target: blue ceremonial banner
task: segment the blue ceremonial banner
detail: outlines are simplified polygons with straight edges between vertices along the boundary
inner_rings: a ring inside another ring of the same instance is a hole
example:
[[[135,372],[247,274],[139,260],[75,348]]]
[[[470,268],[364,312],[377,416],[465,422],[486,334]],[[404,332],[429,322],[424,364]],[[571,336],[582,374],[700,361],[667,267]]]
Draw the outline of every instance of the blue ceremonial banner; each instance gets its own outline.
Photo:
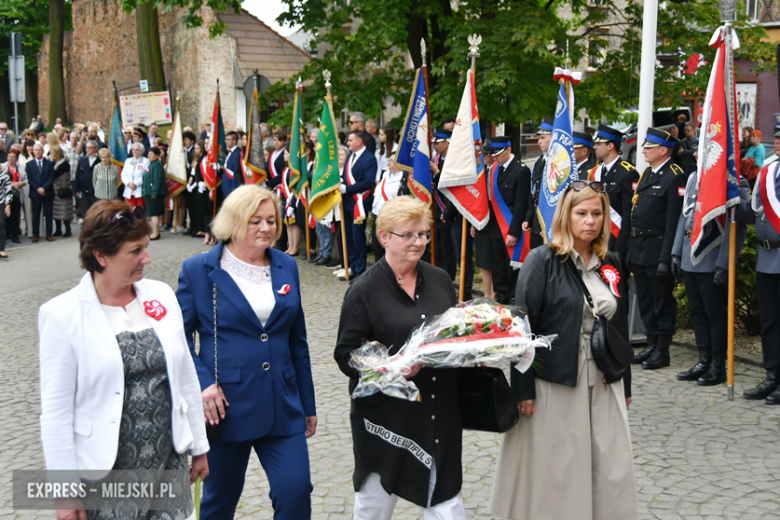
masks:
[[[400,135],[400,139],[395,162],[400,169],[409,172],[409,187],[415,196],[427,204],[432,204],[432,177],[430,165],[430,142],[428,120],[428,106],[422,69],[418,69],[405,122]]]
[[[545,243],[549,243],[552,239],[552,223],[557,204],[569,183],[578,178],[571,127],[573,115],[573,87],[569,82],[561,80],[551,140],[548,152],[546,166],[543,176],[541,190],[537,212]]]
[[[111,161],[121,168],[127,159],[127,145],[124,137],[118,101],[115,94],[112,119],[109,135],[109,148],[112,156]]]

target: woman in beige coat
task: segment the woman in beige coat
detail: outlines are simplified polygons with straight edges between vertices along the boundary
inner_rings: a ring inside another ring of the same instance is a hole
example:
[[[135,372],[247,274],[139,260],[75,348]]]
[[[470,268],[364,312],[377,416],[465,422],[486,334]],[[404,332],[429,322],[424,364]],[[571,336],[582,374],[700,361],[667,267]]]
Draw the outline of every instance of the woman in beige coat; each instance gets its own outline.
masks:
[[[566,189],[553,219],[553,242],[535,249],[528,255],[519,275],[514,303],[526,312],[533,332],[540,335],[557,335],[550,349],[539,349],[540,373],[530,370],[524,374],[512,369],[512,388],[521,415],[519,423],[503,437],[491,505],[492,514],[523,520],[634,520],[638,518],[638,503],[627,411],[630,400],[630,365],[622,374],[607,376],[598,368],[591,352],[591,338],[595,316],[586,299],[583,284],[591,295],[596,314],[606,317],[623,336],[627,337],[627,272],[622,271],[618,255],[606,250],[611,228],[609,205],[604,183],[576,180]]]

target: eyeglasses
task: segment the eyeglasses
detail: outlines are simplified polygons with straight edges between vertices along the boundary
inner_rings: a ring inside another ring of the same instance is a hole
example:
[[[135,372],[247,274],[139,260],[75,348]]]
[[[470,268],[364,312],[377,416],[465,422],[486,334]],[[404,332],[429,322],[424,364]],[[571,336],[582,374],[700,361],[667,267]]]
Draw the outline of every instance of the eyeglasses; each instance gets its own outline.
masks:
[[[593,181],[591,182],[583,180],[572,180],[568,187],[577,192],[581,191],[589,187],[594,191],[598,193],[603,193],[606,191],[606,187],[605,183],[597,181]]]
[[[350,124],[357,124],[361,122],[362,121],[354,121],[350,120],[349,123]]]
[[[6,127],[0,127],[0,131],[3,131],[4,132],[8,130],[8,128]]]
[[[118,213],[110,219],[109,226],[113,225],[118,222],[123,226],[127,228],[132,228],[138,220],[144,220],[148,218],[148,216],[144,208],[140,206],[136,206],[132,211],[123,211]]]
[[[428,243],[432,237],[431,233],[416,234],[410,233],[404,234],[400,234],[393,232],[389,232],[393,235],[400,237],[404,241],[411,244],[416,242],[418,239],[424,243]]]

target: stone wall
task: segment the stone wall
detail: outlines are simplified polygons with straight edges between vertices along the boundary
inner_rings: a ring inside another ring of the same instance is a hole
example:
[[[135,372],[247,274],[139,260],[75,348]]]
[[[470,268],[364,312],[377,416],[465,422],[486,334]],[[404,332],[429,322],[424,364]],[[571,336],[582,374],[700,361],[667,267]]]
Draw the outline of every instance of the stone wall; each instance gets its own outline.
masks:
[[[138,85],[141,79],[138,63],[135,12],[123,13],[118,0],[73,0],[73,31],[66,32],[64,48],[65,92],[69,119],[75,122],[100,121],[104,129],[109,129],[113,100],[112,81],[121,89]],[[185,28],[183,21],[184,10],[175,9],[167,14],[160,9],[160,35],[166,81],[172,84],[172,97],[181,97],[182,122],[184,126],[191,126],[199,134],[200,124],[210,120],[216,91],[216,78],[220,77],[223,119],[227,129],[235,126],[236,94],[233,85],[231,48],[235,54],[235,40],[225,35],[210,40],[206,26],[214,15],[209,11],[203,11],[204,25],[196,29]],[[48,38],[45,38],[38,60],[40,85],[39,90],[40,113],[47,114],[49,105],[48,80]],[[136,94],[141,91],[136,87],[119,95]]]

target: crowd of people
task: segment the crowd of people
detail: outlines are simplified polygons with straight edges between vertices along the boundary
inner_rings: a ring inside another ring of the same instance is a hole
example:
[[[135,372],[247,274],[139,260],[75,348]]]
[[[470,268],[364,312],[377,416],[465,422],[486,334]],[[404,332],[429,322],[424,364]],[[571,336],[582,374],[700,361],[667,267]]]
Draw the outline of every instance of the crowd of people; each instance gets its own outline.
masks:
[[[446,161],[454,120],[433,129],[434,207],[409,196],[408,174],[395,163],[396,133],[354,112],[339,149],[342,205],[318,223],[307,222],[303,204],[289,188],[287,134],[262,126],[268,174],[264,186],[244,185],[242,175],[224,175],[215,201],[208,196],[201,170],[210,135],[184,131],[188,178],[181,214],[165,214],[165,152],[153,127],[133,129],[127,144],[131,154],[120,175],[111,163],[95,125],[70,138],[73,159],[53,135],[32,144],[27,179],[51,170],[52,184],[30,183],[33,218],[50,192],[69,203],[48,210],[54,220],[65,223],[75,193],[83,220],[80,235],[82,265],[87,272],[78,287],[43,306],[41,313],[42,436],[48,468],[138,469],[152,458],[159,468],[180,470],[188,452],[193,458],[191,479],[204,478],[203,518],[232,518],[241,495],[248,458],[254,449],[268,477],[276,519],[310,518],[312,489],[306,439],[316,434],[317,414],[296,256],[303,247],[315,265],[342,269],[341,278],[351,281],[342,306],[334,359],[354,390],[359,374],[350,363],[351,354],[368,340],[381,342],[395,354],[415,327],[458,303],[454,282],[460,256],[464,218],[434,185]],[[514,155],[510,136],[492,136],[483,148],[490,196],[490,224],[484,229],[467,228],[464,300],[473,297],[473,260],[482,271],[486,297],[519,307],[537,335],[555,335],[551,349],[538,352],[543,370],[512,371],[511,390],[521,419],[502,439],[490,508],[494,515],[512,518],[639,518],[627,409],[632,402],[631,363],[651,371],[670,366],[669,348],[676,329],[675,279],[684,278],[699,355],[696,365],[676,377],[705,387],[725,382],[728,238],[694,266],[690,249],[698,191],[696,129],[684,121],[667,129],[648,128],[642,151],[649,166],[642,174],[620,156],[623,134],[607,125],[573,135],[578,180],[572,180],[556,206],[552,241],[544,243],[538,207],[554,121],[545,117],[536,132],[542,154],[529,169]],[[398,496],[419,505],[424,519],[466,519],[462,495],[462,429],[458,369],[417,368],[403,374],[420,388],[420,402],[409,402],[381,394],[351,399],[350,417],[354,457],[355,519],[391,519]],[[766,379],[743,396],[780,405],[780,221],[775,213],[779,166],[761,168],[751,196],[748,180],[743,178],[736,213],[738,250],[751,223],[759,239],[757,279]],[[165,285],[143,279],[143,267],[150,262],[149,240],[157,240],[165,223],[182,232],[188,219],[190,234],[216,246],[184,262],[175,296]],[[606,367],[595,353],[597,330],[628,339],[628,281],[632,277],[648,345],[617,371]],[[132,388],[150,388],[148,399],[162,399],[169,407],[151,435],[141,427],[150,412]],[[238,172],[242,134],[228,131],[225,172]],[[94,350],[98,335],[120,352],[126,378],[115,377],[116,360]],[[91,185],[75,176],[70,194],[62,193],[72,159],[78,173],[92,167]],[[521,267],[513,262],[508,252],[526,239],[530,250]],[[123,181],[122,202],[101,179],[97,173]],[[0,177],[0,187],[20,182],[19,169],[9,155],[10,182]],[[309,133],[306,152],[311,173],[318,133]],[[117,451],[117,443],[132,443],[146,458]],[[89,455],[91,431],[99,435],[99,456]],[[63,322],[85,331],[62,337]],[[73,514],[80,508],[71,501],[60,508]],[[780,153],[780,125],[775,133],[775,150]],[[368,266],[369,245],[375,262]]]

